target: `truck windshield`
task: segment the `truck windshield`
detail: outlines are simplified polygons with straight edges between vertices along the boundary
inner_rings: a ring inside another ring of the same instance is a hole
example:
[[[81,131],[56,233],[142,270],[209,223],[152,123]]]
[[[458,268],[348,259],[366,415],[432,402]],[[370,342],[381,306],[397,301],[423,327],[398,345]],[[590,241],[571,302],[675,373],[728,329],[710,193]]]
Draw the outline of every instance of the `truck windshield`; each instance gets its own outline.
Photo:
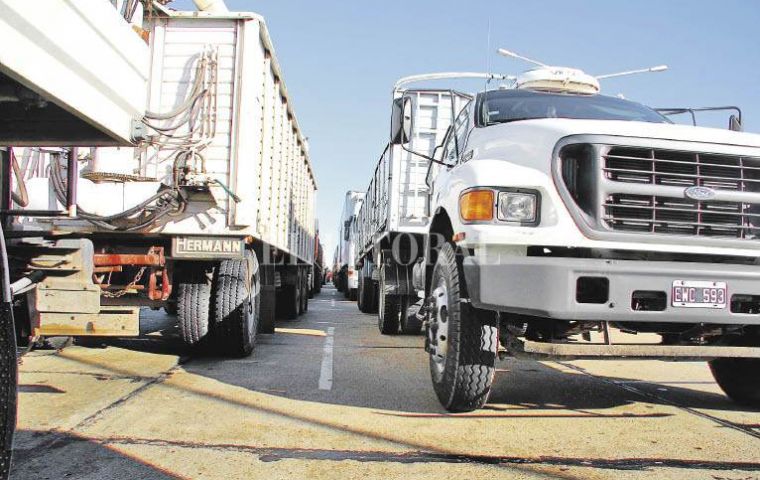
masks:
[[[599,95],[583,95],[548,93],[524,90],[495,90],[480,95],[478,111],[480,123],[486,126],[494,124],[533,119],[554,118],[639,121],[657,123],[672,123],[652,109],[641,104],[618,98]]]

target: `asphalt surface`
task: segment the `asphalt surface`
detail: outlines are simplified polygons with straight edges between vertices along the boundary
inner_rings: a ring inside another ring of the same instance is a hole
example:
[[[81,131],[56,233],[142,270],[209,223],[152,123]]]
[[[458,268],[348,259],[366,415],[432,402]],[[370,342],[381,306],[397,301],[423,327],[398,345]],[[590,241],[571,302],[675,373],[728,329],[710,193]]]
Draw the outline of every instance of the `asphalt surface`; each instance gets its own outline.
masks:
[[[145,312],[142,339],[112,341],[106,348],[74,346],[59,352],[34,352],[22,359],[19,425],[12,479],[107,479],[392,478],[635,478],[760,479],[760,412],[738,408],[721,394],[704,363],[670,363],[655,361],[543,362],[499,361],[495,389],[486,408],[469,414],[450,415],[441,408],[431,386],[422,336],[380,336],[374,315],[364,315],[330,287],[311,301],[309,312],[296,321],[279,323],[277,334],[261,336],[253,357],[236,360],[187,357],[177,337],[172,317],[156,312]]]

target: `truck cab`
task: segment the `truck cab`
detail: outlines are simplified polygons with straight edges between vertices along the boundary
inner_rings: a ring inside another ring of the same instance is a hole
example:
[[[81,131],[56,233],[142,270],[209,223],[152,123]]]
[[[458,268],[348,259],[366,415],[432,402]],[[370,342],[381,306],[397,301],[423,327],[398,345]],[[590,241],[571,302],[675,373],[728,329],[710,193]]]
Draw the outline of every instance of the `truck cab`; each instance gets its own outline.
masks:
[[[760,405],[760,270],[757,266],[760,228],[760,135],[741,132],[741,121],[732,115],[728,130],[674,124],[667,116],[643,104],[599,94],[599,84],[569,68],[564,81],[555,82],[557,71],[532,71],[509,87],[480,92],[458,112],[430,164],[428,175],[430,220],[424,257],[415,265],[414,284],[424,302],[419,315],[425,318],[426,344],[434,387],[443,406],[452,411],[469,411],[486,403],[494,375],[495,358],[506,355],[543,359],[614,358],[707,359],[717,382],[732,399],[741,403]],[[411,130],[411,102],[402,101],[403,106],[395,110],[391,137],[401,143]]]

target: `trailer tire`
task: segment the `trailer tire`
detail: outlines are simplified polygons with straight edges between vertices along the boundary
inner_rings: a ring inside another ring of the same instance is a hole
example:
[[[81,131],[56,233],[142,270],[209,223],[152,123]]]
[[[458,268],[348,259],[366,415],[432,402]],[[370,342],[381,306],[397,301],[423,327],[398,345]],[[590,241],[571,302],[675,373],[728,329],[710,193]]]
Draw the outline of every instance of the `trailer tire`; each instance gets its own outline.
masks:
[[[364,305],[364,285],[363,276],[359,276],[358,285],[357,306],[360,312],[366,313]]]
[[[271,334],[275,333],[276,294],[275,289],[273,285],[262,285],[261,289],[260,308],[260,315],[258,327],[259,333],[267,334]]]
[[[732,400],[738,404],[755,408],[760,408],[760,359],[754,358],[719,358],[708,362],[714,378],[725,394]],[[759,342],[736,342],[737,346],[756,346]]]
[[[493,313],[476,309],[469,304],[460,301],[467,296],[461,265],[451,244],[445,244],[441,250],[433,270],[431,288],[434,303],[428,329],[429,362],[434,389],[442,405],[448,410],[454,412],[465,412],[481,408],[486,402],[490,393],[495,371],[495,362],[498,345],[497,320]]]
[[[371,277],[367,277],[367,281],[365,282],[365,286],[369,291],[367,295],[368,297],[368,304],[366,308],[368,313],[378,313],[378,287],[375,281],[372,280]]]
[[[385,335],[393,335],[398,333],[400,322],[400,297],[396,295],[390,295],[386,294],[385,277],[385,266],[380,268],[380,277],[378,315],[378,326],[381,333]]]
[[[302,283],[302,287],[301,300],[302,304],[301,313],[304,314],[308,311],[308,307],[310,295],[309,296],[310,289],[308,285],[308,280],[307,282],[308,276],[303,274],[302,278],[303,282]]]
[[[287,320],[293,320],[297,318],[300,304],[299,291],[296,285],[283,285],[277,300],[278,314],[283,318]]]
[[[249,356],[253,351],[257,332],[260,310],[260,286],[259,265],[255,255],[250,252],[246,252],[245,258],[241,260],[223,260],[216,269],[213,282],[214,298],[214,332],[218,348],[222,354],[241,358]]]
[[[180,335],[185,344],[192,347],[198,347],[208,338],[210,330],[210,310],[212,290],[211,280],[204,266],[199,264],[189,267],[179,275],[180,279],[177,286],[177,312]]]

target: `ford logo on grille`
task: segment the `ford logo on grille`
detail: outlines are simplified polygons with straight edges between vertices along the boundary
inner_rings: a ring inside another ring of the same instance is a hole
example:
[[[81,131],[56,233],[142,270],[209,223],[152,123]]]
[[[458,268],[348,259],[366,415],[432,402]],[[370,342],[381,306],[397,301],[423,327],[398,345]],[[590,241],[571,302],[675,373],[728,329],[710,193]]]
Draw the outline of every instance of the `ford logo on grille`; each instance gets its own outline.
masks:
[[[684,193],[686,197],[695,200],[699,201],[703,201],[713,199],[716,195],[716,191],[711,188],[707,187],[699,186],[691,186],[693,187],[686,188]]]

